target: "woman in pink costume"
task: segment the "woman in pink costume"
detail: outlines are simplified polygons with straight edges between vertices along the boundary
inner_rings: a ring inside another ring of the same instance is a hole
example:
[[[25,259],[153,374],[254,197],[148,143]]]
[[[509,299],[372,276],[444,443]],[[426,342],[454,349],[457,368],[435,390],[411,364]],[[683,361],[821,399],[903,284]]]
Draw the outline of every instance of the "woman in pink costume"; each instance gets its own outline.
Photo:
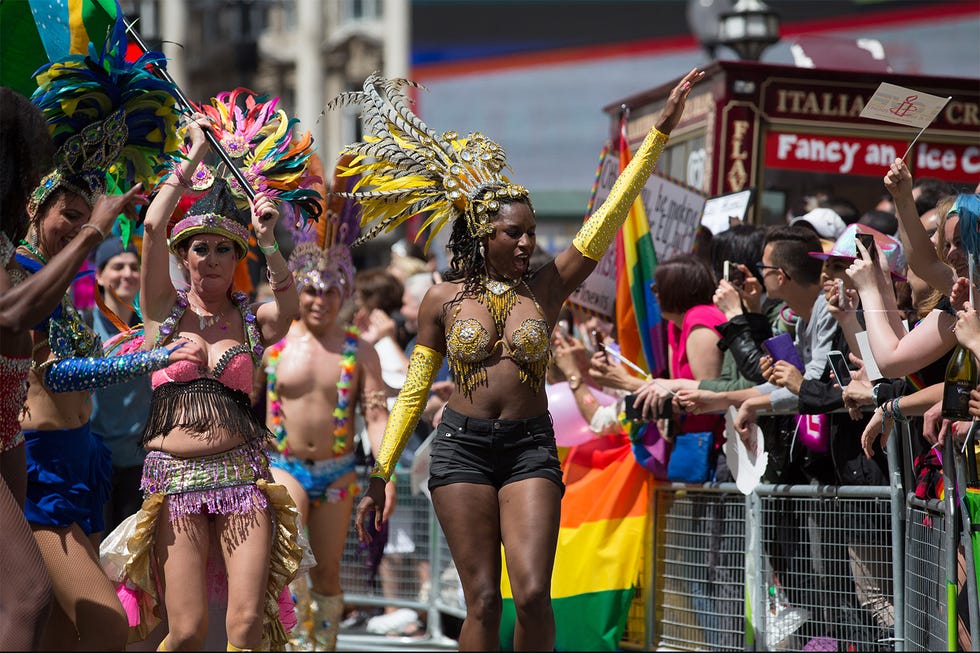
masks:
[[[272,482],[266,450],[272,436],[251,410],[249,396],[255,367],[260,364],[264,347],[281,339],[300,310],[293,278],[275,240],[274,229],[280,213],[269,196],[258,192],[252,205],[250,222],[259,247],[265,255],[274,301],[252,307],[244,293],[231,291],[235,268],[248,251],[248,218],[237,208],[225,179],[216,177],[209,191],[194,203],[168,233],[169,220],[208,149],[203,130],[209,123],[200,115],[187,126],[191,146],[187,159],[177,163],[148,209],[143,242],[141,296],[146,342],[159,345],[184,337],[202,349],[204,364],[176,363],[152,375],[154,392],[143,443],[148,451],[141,485],[146,496],[129,548],[131,553],[125,575],[147,595],[165,604],[169,628],[160,650],[201,648],[207,631],[209,558],[221,561],[226,569],[228,650],[283,648],[286,634],[279,619],[278,599],[297,569],[302,553],[296,542],[296,512],[285,488]],[[176,257],[188,289],[178,290],[167,273],[170,253]]]

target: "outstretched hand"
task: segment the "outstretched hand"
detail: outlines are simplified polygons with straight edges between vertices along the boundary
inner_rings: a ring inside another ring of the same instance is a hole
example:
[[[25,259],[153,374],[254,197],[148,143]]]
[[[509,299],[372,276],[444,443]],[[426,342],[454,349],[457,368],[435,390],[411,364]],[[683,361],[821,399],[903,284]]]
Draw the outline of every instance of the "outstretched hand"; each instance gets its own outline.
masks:
[[[694,84],[704,78],[704,72],[695,68],[682,78],[670,93],[664,109],[656,125],[657,130],[668,135],[678,124],[683,113],[687,99]]]

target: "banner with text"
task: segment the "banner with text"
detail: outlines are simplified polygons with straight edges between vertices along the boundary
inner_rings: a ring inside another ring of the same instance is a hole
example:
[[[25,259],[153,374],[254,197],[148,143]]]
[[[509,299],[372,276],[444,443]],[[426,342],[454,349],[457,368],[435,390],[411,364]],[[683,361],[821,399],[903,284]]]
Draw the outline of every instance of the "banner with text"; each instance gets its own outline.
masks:
[[[908,144],[898,140],[807,134],[768,132],[766,139],[765,167],[837,174],[883,176],[891,163],[905,152]]]
[[[766,138],[766,167],[836,174],[863,175],[879,177],[884,175],[893,161],[904,153],[908,146],[905,142],[897,140],[809,134],[770,132]],[[946,144],[919,142],[913,148],[907,163],[914,174],[936,177],[949,181],[974,181],[980,173],[980,145]]]
[[[705,195],[676,181],[661,176],[655,171],[641,192],[641,198],[649,220],[651,236],[659,262],[690,251],[705,201]],[[614,321],[616,286],[615,248],[610,247],[595,270],[569,298],[570,303],[610,321]],[[601,168],[594,206],[599,207],[607,197],[618,175],[618,157],[607,155]]]

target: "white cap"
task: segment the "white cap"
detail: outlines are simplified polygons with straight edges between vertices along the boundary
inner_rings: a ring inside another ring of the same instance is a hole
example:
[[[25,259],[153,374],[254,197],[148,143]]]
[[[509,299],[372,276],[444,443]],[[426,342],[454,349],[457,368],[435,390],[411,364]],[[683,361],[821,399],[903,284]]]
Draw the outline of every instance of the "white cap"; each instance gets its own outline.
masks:
[[[802,216],[796,217],[791,220],[790,224],[795,225],[801,221],[805,221],[812,225],[819,236],[826,239],[835,241],[848,226],[839,215],[831,209],[827,208],[816,208]]]

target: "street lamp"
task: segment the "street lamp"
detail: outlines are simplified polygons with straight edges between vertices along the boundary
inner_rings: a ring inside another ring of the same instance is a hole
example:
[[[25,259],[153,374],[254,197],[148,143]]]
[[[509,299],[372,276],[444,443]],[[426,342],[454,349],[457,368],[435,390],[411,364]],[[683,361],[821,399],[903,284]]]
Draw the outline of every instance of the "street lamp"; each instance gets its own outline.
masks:
[[[719,17],[718,32],[718,42],[732,49],[743,59],[757,61],[765,49],[779,40],[779,16],[760,0],[738,0],[730,12],[724,13]]]

